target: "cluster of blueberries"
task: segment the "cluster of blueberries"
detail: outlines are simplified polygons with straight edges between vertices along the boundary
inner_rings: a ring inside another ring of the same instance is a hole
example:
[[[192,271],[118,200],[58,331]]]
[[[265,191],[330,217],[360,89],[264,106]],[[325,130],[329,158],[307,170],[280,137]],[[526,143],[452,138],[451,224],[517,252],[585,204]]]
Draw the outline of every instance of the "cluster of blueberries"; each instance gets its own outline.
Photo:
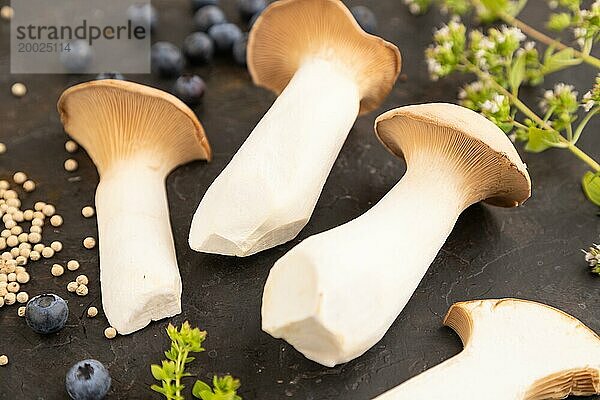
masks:
[[[152,46],[151,55],[152,70],[161,77],[170,78],[179,76],[173,88],[173,93],[186,103],[193,105],[198,103],[203,95],[206,88],[204,81],[198,75],[181,75],[187,59],[191,65],[201,65],[211,62],[215,54],[231,54],[235,62],[241,65],[246,65],[246,55],[247,35],[235,24],[228,22],[226,15],[219,6],[219,0],[192,0],[193,18],[195,32],[186,37],[183,43],[182,50],[170,42],[157,42]],[[267,5],[266,0],[237,0],[237,5],[241,18],[250,27]]]
[[[111,379],[108,371],[103,364],[96,360],[88,359],[79,362],[72,366],[66,375],[65,382],[67,392],[71,398],[76,400],[103,399],[109,390],[111,385]],[[46,335],[58,332],[64,328],[67,322],[69,314],[69,309],[65,300],[54,294],[45,294],[34,297],[30,300],[26,307],[25,317],[27,325],[36,333]]]
[[[248,34],[243,32],[236,24],[228,22],[226,15],[219,6],[219,0],[191,0],[192,9],[194,13],[193,19],[195,31],[185,38],[181,49],[172,43],[160,40],[151,47],[151,63],[153,72],[164,78],[173,78],[178,77],[173,88],[173,93],[188,105],[197,105],[203,96],[206,89],[206,85],[203,79],[197,75],[191,74],[182,74],[187,61],[190,65],[203,65],[211,62],[215,54],[231,54],[235,62],[240,65],[246,66],[246,53]],[[243,22],[247,24],[248,31],[262,12],[267,6],[267,0],[236,0],[238,11]],[[134,24],[138,22],[155,30],[158,22],[157,12],[149,3],[135,7],[130,8],[129,17]],[[359,24],[366,32],[375,33],[377,29],[377,19],[370,9],[364,6],[355,6],[350,9],[353,15]],[[98,79],[124,79],[120,73],[99,74]]]

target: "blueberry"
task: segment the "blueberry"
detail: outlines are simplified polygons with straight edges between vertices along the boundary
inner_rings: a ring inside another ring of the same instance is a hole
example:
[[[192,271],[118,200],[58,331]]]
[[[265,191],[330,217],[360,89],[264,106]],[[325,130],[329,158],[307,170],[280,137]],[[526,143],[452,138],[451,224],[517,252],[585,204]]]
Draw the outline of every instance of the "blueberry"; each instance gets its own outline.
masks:
[[[218,7],[213,5],[210,5],[203,7],[196,12],[194,16],[194,23],[197,30],[201,31],[206,32],[213,26],[227,22],[226,17],[222,10]]]
[[[219,3],[219,0],[192,0],[191,2],[193,11],[196,11],[203,7],[210,5],[215,5],[216,7]]]
[[[377,20],[373,12],[368,8],[364,6],[355,6],[350,9],[352,14],[364,31],[373,34],[377,31]]]
[[[95,79],[98,80],[110,79],[117,80],[126,80],[124,76],[121,73],[117,72],[104,72],[106,73],[101,73],[97,75]]]
[[[184,65],[184,59],[181,50],[170,42],[157,42],[152,46],[151,53],[151,58],[152,70],[157,73],[162,77],[173,77],[179,75],[183,69]]]
[[[72,366],[66,375],[65,384],[66,390],[72,400],[100,400],[104,399],[110,388],[111,384],[111,379],[108,371],[103,364],[96,360],[88,359],[79,362]]]
[[[183,49],[184,53],[191,62],[195,64],[207,63],[212,60],[214,52],[214,45],[212,40],[205,32],[195,32],[186,37],[183,43]]]
[[[153,31],[155,30],[158,24],[158,15],[156,9],[149,3],[135,3],[128,7],[127,11],[127,15],[129,19],[134,27],[140,26]]]
[[[265,0],[237,0],[237,5],[239,12],[241,16],[244,20],[248,21],[256,14],[262,12],[266,8],[267,4]]]
[[[196,75],[183,75],[176,80],[173,90],[173,93],[184,102],[190,105],[194,105],[199,103],[206,89],[206,85],[202,78]]]
[[[69,43],[68,48],[60,54],[60,60],[64,67],[71,73],[83,73],[87,69],[91,62],[93,57],[93,50],[85,40],[76,40]]]
[[[215,44],[216,50],[223,53],[231,51],[234,43],[242,37],[242,32],[235,24],[229,23],[212,26],[208,33],[213,40]]]
[[[245,34],[235,42],[233,46],[233,57],[236,63],[242,65],[246,65],[246,59],[248,36],[249,35]]]
[[[64,328],[68,318],[69,310],[66,302],[59,296],[52,294],[42,294],[33,298],[27,303],[25,316],[27,325],[35,332],[41,334],[49,334],[57,332]]]

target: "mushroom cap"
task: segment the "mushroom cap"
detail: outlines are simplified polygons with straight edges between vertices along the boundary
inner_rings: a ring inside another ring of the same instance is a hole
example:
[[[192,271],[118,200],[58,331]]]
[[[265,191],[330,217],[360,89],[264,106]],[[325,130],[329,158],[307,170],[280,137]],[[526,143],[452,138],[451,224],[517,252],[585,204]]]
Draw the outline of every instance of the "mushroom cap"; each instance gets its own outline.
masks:
[[[478,356],[480,360],[493,361],[498,369],[517,376],[504,377],[505,383],[517,383],[526,393],[522,399],[560,399],[572,395],[587,396],[600,393],[600,337],[576,318],[562,311],[547,305],[526,300],[508,298],[504,299],[476,300],[457,303],[450,308],[444,320],[444,325],[449,326],[458,333],[465,347],[465,351]]]
[[[514,207],[521,204],[531,196],[531,181],[525,165],[522,161],[513,144],[503,131],[483,116],[467,108],[447,103],[430,103],[402,107],[391,110],[379,116],[375,123],[375,130],[379,139],[389,151],[410,163],[411,156],[420,152],[428,152],[434,169],[437,165],[435,158],[443,158],[449,162],[458,173],[464,175],[465,189],[465,201],[470,204],[483,200],[490,204],[503,207]]]
[[[366,113],[378,107],[391,90],[401,69],[401,55],[396,46],[376,36],[364,32],[345,5],[340,0],[281,0],[271,4],[260,16],[253,26],[249,35],[247,57],[248,68],[255,84],[271,90],[278,94],[282,92],[298,69],[307,58],[317,57],[338,62],[351,70],[354,74],[360,89],[361,96],[360,113]]]
[[[141,153],[149,153],[158,168],[164,168],[167,173],[179,165],[195,160],[202,159],[211,160],[211,149],[202,126],[193,112],[181,101],[172,95],[154,88],[131,82],[107,79],[87,82],[73,86],[64,91],[58,102],[58,111],[66,132],[84,147],[96,165],[101,175],[115,160],[123,160]]]

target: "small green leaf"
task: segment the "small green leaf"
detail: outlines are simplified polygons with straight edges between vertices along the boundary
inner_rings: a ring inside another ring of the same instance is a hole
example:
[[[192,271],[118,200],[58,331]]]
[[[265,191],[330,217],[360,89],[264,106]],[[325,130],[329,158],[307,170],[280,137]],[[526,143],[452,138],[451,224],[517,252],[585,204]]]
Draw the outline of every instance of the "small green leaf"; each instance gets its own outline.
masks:
[[[544,151],[552,147],[557,147],[559,143],[556,132],[552,131],[544,130],[534,127],[529,127],[528,140],[525,146],[525,150],[534,153],[539,153]]]
[[[512,65],[509,76],[509,81],[510,87],[513,93],[517,93],[519,88],[525,77],[526,69],[526,61],[527,53],[523,52],[517,56]]]
[[[151,384],[151,389],[166,396],[168,394],[166,390],[164,388],[154,384],[152,386]]]
[[[584,192],[590,201],[596,205],[600,207],[600,174],[587,171],[582,180],[582,185]]]
[[[201,396],[202,392],[208,392],[212,393],[212,391],[211,387],[207,384],[199,380],[197,380],[194,385],[192,391],[193,396],[200,399],[202,398]]]
[[[562,69],[581,64],[583,60],[579,58],[574,57],[574,49],[569,47],[561,50],[550,55],[546,54],[543,67],[546,74],[558,71]]]
[[[151,365],[151,370],[153,377],[157,380],[161,381],[165,379],[165,375],[161,367],[157,365]]]

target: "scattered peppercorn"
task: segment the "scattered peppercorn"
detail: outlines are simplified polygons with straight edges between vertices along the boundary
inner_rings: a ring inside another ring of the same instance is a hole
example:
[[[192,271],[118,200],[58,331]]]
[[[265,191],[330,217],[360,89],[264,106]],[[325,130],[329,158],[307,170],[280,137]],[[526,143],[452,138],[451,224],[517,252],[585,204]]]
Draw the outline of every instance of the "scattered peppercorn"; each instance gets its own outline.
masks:
[[[64,169],[69,172],[73,172],[77,170],[78,168],[78,162],[74,159],[67,159],[64,163]]]
[[[21,83],[16,83],[11,86],[11,90],[12,94],[16,97],[22,97],[26,95],[27,91],[27,89],[25,85]]]
[[[69,282],[67,285],[67,290],[70,292],[75,292],[77,289],[79,285],[78,286],[77,282]]]
[[[75,153],[78,149],[78,145],[75,141],[71,140],[68,140],[65,144],[65,150],[69,153]]]
[[[111,327],[109,327],[105,329],[104,333],[105,337],[109,339],[113,339],[117,336],[117,332],[115,328]]]
[[[97,308],[92,306],[93,307],[88,308],[87,312],[87,316],[90,318],[94,318],[98,314],[98,310]]]
[[[70,271],[75,271],[79,269],[80,265],[78,261],[74,260],[70,260],[67,264],[67,269]]]
[[[86,285],[82,284],[81,284],[77,287],[76,292],[76,294],[80,296],[86,296],[88,293],[88,288]]]
[[[96,244],[96,240],[92,237],[88,237],[84,239],[83,244],[86,249],[92,249],[94,248]]]
[[[51,269],[51,274],[56,277],[62,276],[64,273],[64,268],[62,265],[58,264],[54,264]]]
[[[83,217],[88,218],[90,218],[95,215],[95,211],[93,207],[89,206],[85,206],[82,210],[82,213]]]

